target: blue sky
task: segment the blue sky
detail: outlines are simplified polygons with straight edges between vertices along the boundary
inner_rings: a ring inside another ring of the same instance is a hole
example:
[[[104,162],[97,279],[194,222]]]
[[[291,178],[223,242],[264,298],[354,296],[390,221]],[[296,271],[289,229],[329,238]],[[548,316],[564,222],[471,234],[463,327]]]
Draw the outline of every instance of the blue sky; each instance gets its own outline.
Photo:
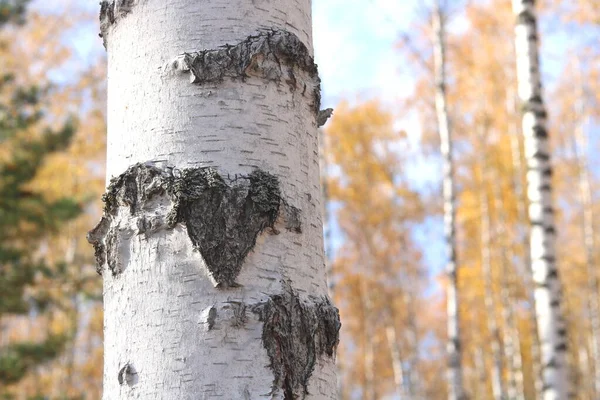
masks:
[[[359,96],[363,98],[376,96],[391,102],[398,98],[398,93],[411,86],[410,78],[400,72],[401,59],[399,52],[394,50],[398,31],[408,24],[413,13],[411,2],[392,0],[314,0],[313,5],[313,24],[315,56],[323,83],[323,101],[325,106],[335,106],[342,98],[351,99]]]

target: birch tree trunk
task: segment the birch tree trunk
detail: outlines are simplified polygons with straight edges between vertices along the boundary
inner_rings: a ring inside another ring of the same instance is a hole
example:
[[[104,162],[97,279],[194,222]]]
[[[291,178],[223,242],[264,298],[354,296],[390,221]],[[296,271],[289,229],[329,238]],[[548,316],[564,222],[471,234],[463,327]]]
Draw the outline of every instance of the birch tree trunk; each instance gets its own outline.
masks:
[[[108,138],[107,177],[112,178],[103,199],[105,204],[102,220],[89,234],[104,281],[105,336],[104,399],[258,399],[337,399],[334,359],[340,325],[338,313],[327,297],[322,231],[317,133],[320,94],[318,72],[312,58],[310,1],[287,0],[260,5],[261,1],[105,0],[101,2],[101,34],[108,51]]]
[[[534,400],[539,400],[543,386],[541,378],[540,353],[539,337],[536,326],[535,309],[534,288],[531,271],[526,271],[526,266],[531,265],[529,250],[530,250],[529,237],[528,232],[519,230],[519,233],[515,240],[515,245],[521,246],[525,249],[524,254],[524,260],[519,262],[517,267],[521,273],[525,280],[525,285],[529,300],[533,310],[527,313],[531,321],[532,329],[531,357],[534,393]],[[523,167],[521,159],[522,155],[520,141],[518,136],[520,133],[518,127],[511,119],[509,126],[509,136],[512,160],[515,172],[513,177],[512,186],[517,201],[516,205],[517,217],[519,221],[527,221],[527,211],[526,207],[527,199],[524,193],[522,182],[523,172]],[[508,98],[509,115],[516,115],[518,111],[517,102],[514,91],[509,89],[507,96]]]
[[[491,374],[493,398],[496,400],[502,400],[506,398],[502,377],[503,364],[502,359],[502,351],[500,343],[500,335],[496,318],[496,307],[493,290],[493,278],[491,260],[491,229],[489,203],[489,198],[487,194],[487,189],[482,185],[480,190],[481,194],[481,217],[482,265],[485,293],[485,297],[484,301],[487,317],[487,324],[490,337],[490,345],[492,352],[492,369]],[[488,180],[484,172],[484,178],[482,184]],[[487,169],[485,165],[482,165],[483,172]],[[486,163],[483,159],[481,163]]]
[[[459,323],[459,303],[457,285],[458,281],[456,253],[455,210],[455,201],[453,171],[452,141],[451,130],[448,113],[446,95],[446,67],[444,17],[439,2],[436,1],[433,16],[434,36],[435,90],[435,101],[440,139],[440,147],[443,160],[443,191],[444,213],[444,225],[447,261],[446,270],[447,280],[447,346],[448,368],[447,372],[448,388],[448,400],[460,400],[465,398],[464,394]]]
[[[506,208],[503,198],[501,185],[497,184],[493,186],[493,196],[496,202],[496,209],[498,213],[498,225],[495,231],[501,243],[500,252],[500,258],[502,263],[501,274],[501,301],[503,325],[504,357],[509,363],[507,378],[508,383],[506,393],[508,400],[521,400],[525,399],[523,365],[519,332],[514,313],[515,299],[515,283],[510,277],[518,276],[519,268],[514,265],[516,259],[510,238],[508,236]],[[500,176],[495,176],[493,181],[500,182]],[[512,272],[509,267],[514,267]]]
[[[396,333],[396,328],[393,324],[393,319],[386,328],[386,333],[387,339],[390,349],[390,353],[392,361],[392,366],[394,381],[396,388],[396,394],[398,398],[403,400],[410,399],[405,386],[404,381],[405,372],[403,368],[403,363],[402,356]]]
[[[418,329],[415,314],[415,298],[411,291],[412,288],[408,288],[405,292],[405,302],[407,310],[407,326],[405,332],[407,343],[409,349],[407,378],[406,383],[406,389],[409,400],[417,399],[421,399],[419,381],[417,373],[419,365],[419,350]]]
[[[555,231],[551,189],[551,171],[550,150],[546,125],[547,116],[542,96],[541,75],[539,65],[537,29],[535,2],[531,0],[513,0],[513,8],[516,18],[515,41],[518,87],[519,96],[523,104],[523,112],[522,127],[525,140],[525,157],[527,161],[527,190],[529,201],[529,217],[531,226],[530,243],[531,265],[535,287],[534,292],[536,316],[540,345],[543,388],[542,395],[544,400],[559,399],[567,399],[569,394],[566,355],[566,329],[561,310],[561,287],[555,257]]]

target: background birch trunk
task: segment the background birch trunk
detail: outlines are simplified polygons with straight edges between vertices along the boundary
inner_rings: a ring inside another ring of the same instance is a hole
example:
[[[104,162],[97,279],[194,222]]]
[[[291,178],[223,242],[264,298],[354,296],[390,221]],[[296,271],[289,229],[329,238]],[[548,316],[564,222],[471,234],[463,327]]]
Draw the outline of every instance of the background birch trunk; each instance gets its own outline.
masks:
[[[393,323],[393,319],[386,328],[386,336],[390,348],[392,367],[396,389],[396,394],[399,399],[408,399],[412,398],[408,396],[407,389],[404,384],[404,380],[405,372],[403,368],[403,362],[400,347],[397,341],[396,329]]]
[[[527,190],[529,201],[529,217],[531,225],[530,242],[531,265],[533,276],[536,317],[540,344],[542,364],[543,400],[567,399],[569,395],[566,356],[566,329],[561,310],[561,286],[555,258],[555,239],[554,212],[552,204],[551,184],[552,168],[550,158],[550,149],[546,125],[547,115],[543,101],[540,69],[539,65],[537,27],[535,5],[534,0],[513,0],[513,9],[516,17],[515,38],[518,90],[523,108],[522,126],[525,143],[525,156],[527,163]]]
[[[447,263],[446,267],[447,283],[447,346],[448,368],[447,372],[448,386],[448,399],[453,400],[459,400],[464,398],[463,375],[461,357],[461,342],[459,324],[458,272],[456,256],[455,202],[453,169],[452,138],[446,96],[446,57],[444,23],[444,16],[438,0],[436,1],[433,14],[434,40],[435,86],[435,101],[440,139],[440,148],[443,160],[443,185],[444,223]]]
[[[500,258],[502,265],[500,282],[501,288],[500,292],[503,324],[503,330],[504,356],[508,363],[506,396],[510,400],[520,400],[525,399],[523,362],[521,352],[520,335],[514,311],[516,285],[515,278],[524,268],[515,267],[514,263],[517,258],[507,229],[508,221],[500,185],[493,185],[493,195],[496,202],[496,207],[498,214],[498,225],[495,231],[501,244],[499,260]],[[493,178],[499,182],[501,178],[497,176]]]
[[[502,263],[501,274],[501,301],[503,324],[504,354],[505,358],[509,363],[507,378],[508,383],[506,393],[508,400],[521,400],[525,399],[523,364],[519,331],[514,311],[516,282],[514,277],[525,270],[514,265],[516,259],[512,241],[507,228],[508,224],[505,205],[502,194],[500,185],[493,185],[493,196],[496,202],[496,207],[498,214],[498,225],[495,231],[501,244],[500,253],[500,259]],[[495,181],[500,182],[500,175],[494,177]]]
[[[515,237],[515,247],[524,248],[524,261],[521,261],[517,267],[519,271],[524,278],[524,282],[532,310],[529,314],[532,328],[531,359],[534,391],[535,399],[539,399],[541,394],[543,385],[542,382],[540,360],[540,348],[535,311],[534,287],[531,270],[527,271],[527,266],[531,265],[529,236],[527,231],[523,230]],[[522,179],[524,171],[521,159],[522,155],[522,149],[519,137],[520,132],[518,127],[511,118],[509,125],[509,137],[511,149],[512,161],[514,170],[512,184],[512,188],[515,194],[517,200],[516,205],[517,216],[519,221],[525,221],[528,219],[527,214],[527,199],[523,191]],[[509,115],[518,115],[517,99],[512,89],[507,94],[508,101]]]
[[[481,256],[483,277],[485,290],[485,297],[484,301],[487,317],[487,325],[490,337],[490,342],[492,361],[492,366],[491,377],[493,398],[496,400],[501,400],[506,398],[502,379],[503,363],[502,357],[503,357],[500,341],[500,334],[496,317],[496,303],[494,298],[493,285],[493,276],[491,254],[491,223],[489,202],[489,198],[485,184],[488,180],[487,168],[484,159],[481,159],[483,175],[482,185],[480,190],[481,224],[481,246],[482,252]],[[481,139],[485,136],[481,134]]]
[[[318,74],[312,58],[311,14],[310,1],[287,0],[260,7],[253,1],[106,0],[101,2],[101,34],[108,51],[108,141],[107,176],[110,180],[101,223],[89,233],[104,280],[105,338],[104,399],[162,398],[171,399],[224,398],[337,399],[334,358],[340,324],[337,311],[328,300],[323,249],[317,133],[320,94]]]

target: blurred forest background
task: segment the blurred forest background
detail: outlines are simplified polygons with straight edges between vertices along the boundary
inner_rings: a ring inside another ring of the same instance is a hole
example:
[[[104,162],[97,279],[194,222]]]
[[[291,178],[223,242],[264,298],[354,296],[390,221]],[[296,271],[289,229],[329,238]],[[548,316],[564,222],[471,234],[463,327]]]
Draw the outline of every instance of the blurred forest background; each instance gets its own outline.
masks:
[[[340,311],[343,324],[338,355],[340,397],[344,399],[446,399],[446,288],[441,186],[442,162],[435,108],[432,9],[422,2],[371,0],[314,0],[316,58],[322,73],[325,106],[335,108],[334,116],[322,130],[322,183],[327,202],[325,234],[331,292]],[[104,182],[105,143],[106,59],[97,31],[97,2],[0,0],[0,399],[100,399],[102,382],[102,279],[95,272],[92,249],[84,237],[99,216]],[[535,399],[535,378],[539,373],[539,351],[536,340],[528,250],[529,230],[520,106],[516,96],[514,17],[509,0],[446,1],[443,11],[447,26],[447,101],[452,124],[455,167],[458,284],[464,386],[472,399],[492,399],[492,374],[499,364],[500,380],[516,394],[516,399]],[[600,352],[594,349],[594,327],[590,325],[591,306],[598,301],[598,248],[600,167],[600,4],[598,0],[538,0],[544,90],[554,167],[553,181],[557,235],[557,260],[563,287],[563,307],[567,323],[569,379],[578,399],[600,399],[593,376],[600,368]],[[349,18],[351,9],[369,11]],[[341,24],[354,31],[335,31]]]

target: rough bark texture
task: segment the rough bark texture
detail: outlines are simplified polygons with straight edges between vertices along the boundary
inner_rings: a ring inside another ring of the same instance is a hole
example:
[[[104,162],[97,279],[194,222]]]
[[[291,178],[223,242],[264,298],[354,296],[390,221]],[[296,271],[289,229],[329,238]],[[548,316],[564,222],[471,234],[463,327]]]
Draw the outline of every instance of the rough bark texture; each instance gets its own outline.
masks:
[[[101,2],[101,31],[108,53],[108,136],[107,177],[115,177],[108,186],[103,220],[90,234],[104,278],[105,336],[104,399],[166,399],[337,399],[334,355],[339,323],[336,309],[328,302],[323,250],[317,138],[319,82],[312,56],[310,4],[303,0],[287,0],[261,5],[259,1],[119,0]]]
[[[308,392],[308,383],[316,364],[317,358],[326,355],[333,358],[338,343],[339,337],[340,324],[338,311],[327,298],[313,299],[311,303],[304,303],[290,286],[286,286],[282,294],[271,296],[267,301],[253,306],[252,312],[258,314],[263,326],[262,340],[267,350],[270,361],[270,367],[275,375],[273,392],[280,388],[286,399],[306,398]]]
[[[226,77],[232,79],[243,79],[253,76],[288,85],[291,91],[296,91],[298,82],[296,76],[299,70],[305,72],[317,85],[308,88],[306,82],[302,88],[302,94],[309,92],[312,99],[312,105],[316,115],[319,115],[320,97],[320,88],[317,67],[306,46],[297,36],[287,31],[270,30],[248,37],[243,41],[234,45],[226,45],[219,49],[213,50],[205,50],[193,53],[186,53],[172,61],[172,67],[191,74],[191,83],[200,84],[222,82]]]
[[[129,230],[119,228],[119,222],[113,222],[118,216],[119,207],[127,207],[130,215],[136,218],[137,234],[149,234],[161,229],[173,229],[178,222],[185,226],[191,243],[199,252],[210,275],[218,287],[225,288],[238,286],[235,280],[241,269],[244,260],[255,245],[258,235],[268,228],[276,234],[274,226],[281,210],[285,210],[284,214],[286,229],[301,233],[298,209],[283,202],[277,177],[258,169],[245,176],[237,176],[229,183],[211,167],[190,168],[179,171],[172,168],[162,169],[149,164],[136,164],[111,182],[103,199],[105,204],[103,217],[97,227],[90,232],[89,239],[94,246],[98,264],[97,269],[101,273],[105,262],[114,276],[122,272],[117,248],[121,242],[120,232]],[[152,205],[157,202],[171,204],[161,215]],[[151,214],[144,213],[144,210],[153,210]]]
[[[444,212],[444,226],[447,262],[446,267],[446,273],[448,281],[447,296],[447,328],[448,334],[447,345],[448,368],[447,373],[449,386],[448,391],[449,400],[461,400],[465,398],[463,383],[463,374],[461,358],[459,319],[459,302],[457,286],[458,280],[458,272],[456,250],[455,206],[454,171],[452,149],[452,138],[446,98],[446,70],[444,17],[438,1],[434,13],[434,53],[436,84],[435,102],[441,145],[440,149],[443,159],[443,190]]]
[[[100,3],[100,32],[99,36],[103,39],[103,43],[106,49],[107,43],[107,33],[110,26],[116,23],[118,19],[125,16],[131,11],[132,7],[137,0],[102,0]]]
[[[554,211],[552,203],[551,184],[552,168],[550,158],[550,149],[546,125],[547,113],[543,102],[538,50],[538,38],[535,5],[534,0],[513,0],[513,9],[516,17],[515,42],[519,96],[523,104],[523,115],[522,124],[525,141],[525,157],[527,161],[527,191],[529,199],[529,218],[531,225],[530,241],[531,265],[535,287],[534,293],[537,324],[540,342],[542,365],[543,396],[544,400],[569,398],[568,377],[566,357],[566,329],[561,309],[562,293],[558,270],[556,264]]]

